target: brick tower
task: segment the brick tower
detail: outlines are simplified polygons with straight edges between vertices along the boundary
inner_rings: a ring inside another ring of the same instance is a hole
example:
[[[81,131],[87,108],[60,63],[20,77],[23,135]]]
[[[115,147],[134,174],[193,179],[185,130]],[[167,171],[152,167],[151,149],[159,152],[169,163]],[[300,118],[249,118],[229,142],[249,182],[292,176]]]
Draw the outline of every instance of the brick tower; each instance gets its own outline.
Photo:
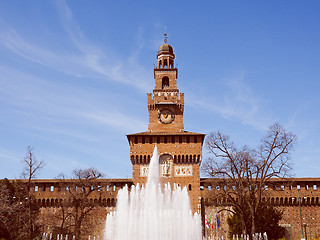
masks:
[[[130,157],[133,168],[133,183],[145,184],[147,179],[148,168],[155,144],[157,144],[159,154],[160,174],[163,183],[178,184],[182,187],[186,186],[188,190],[191,202],[193,212],[199,211],[200,207],[200,165],[202,157],[202,146],[205,135],[200,133],[188,132],[184,130],[183,118],[184,106],[184,94],[179,92],[177,85],[178,70],[174,65],[175,54],[173,52],[173,48],[167,42],[167,38],[165,33],[164,44],[160,46],[157,56],[158,63],[154,70],[155,87],[152,93],[148,93],[148,100],[149,122],[148,131],[134,134],[127,135],[130,146]]]

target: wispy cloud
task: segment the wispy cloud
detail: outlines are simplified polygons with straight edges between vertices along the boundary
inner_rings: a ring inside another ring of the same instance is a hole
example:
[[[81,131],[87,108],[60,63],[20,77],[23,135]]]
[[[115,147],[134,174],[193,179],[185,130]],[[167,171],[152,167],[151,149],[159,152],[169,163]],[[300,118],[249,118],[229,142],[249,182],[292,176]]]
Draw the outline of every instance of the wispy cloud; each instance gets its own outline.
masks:
[[[203,96],[192,96],[192,100],[189,103],[195,106],[203,108],[210,111],[217,113],[225,118],[234,118],[238,119],[243,123],[241,124],[250,125],[258,129],[266,130],[275,120],[270,114],[265,107],[267,101],[261,97],[256,95],[253,91],[249,84],[245,80],[245,73],[241,71],[237,76],[221,80],[219,84],[223,91],[219,92],[214,92],[211,97]]]
[[[76,123],[88,125],[92,127],[101,126],[102,128],[115,129],[122,132],[134,131],[138,129],[144,129],[146,125],[144,121],[134,116],[127,116],[126,112],[121,112],[121,104],[127,100],[114,102],[115,96],[111,93],[105,94],[105,92],[92,90],[88,91],[80,86],[76,86],[52,82],[41,79],[1,66],[0,67],[2,74],[0,77],[0,102],[4,103],[9,106],[15,106],[4,109],[5,113],[11,116],[17,114],[21,116],[28,116],[23,123],[29,127],[35,126],[35,122],[39,122],[52,125],[63,122],[73,125]],[[69,129],[58,130],[54,130],[72,136],[77,138],[77,133]],[[42,126],[36,125],[36,127],[45,129],[48,126]],[[84,139],[89,136],[83,136]]]
[[[49,45],[37,45],[25,36],[23,36],[15,29],[2,23],[0,26],[0,44],[11,51],[24,58],[36,63],[61,72],[77,77],[90,77],[90,79],[111,81],[135,87],[137,89],[145,92],[150,86],[150,82],[148,81],[147,72],[138,62],[138,55],[143,45],[143,41],[139,41],[139,45],[133,53],[124,58],[121,58],[109,48],[105,46],[102,48],[92,43],[85,37],[77,23],[73,20],[72,13],[65,1],[57,1],[56,4],[60,16],[61,24],[70,41],[72,48],[55,50]],[[141,39],[141,28],[136,35]],[[60,45],[64,44],[62,41]]]
[[[1,149],[0,147],[0,159],[6,159],[11,162],[14,162],[15,164],[19,163],[23,160],[22,156],[18,154],[15,152],[11,152],[6,149]]]

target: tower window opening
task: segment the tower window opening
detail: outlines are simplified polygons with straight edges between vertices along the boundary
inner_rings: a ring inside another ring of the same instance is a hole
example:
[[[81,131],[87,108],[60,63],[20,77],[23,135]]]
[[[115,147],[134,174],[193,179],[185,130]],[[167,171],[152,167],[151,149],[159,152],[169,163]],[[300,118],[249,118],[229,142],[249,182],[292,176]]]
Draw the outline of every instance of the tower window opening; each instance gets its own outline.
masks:
[[[168,63],[167,59],[164,59],[163,66],[163,68],[168,68]]]
[[[192,185],[190,183],[189,185],[189,191],[193,190],[192,189]]]
[[[166,76],[162,78],[162,89],[169,87],[169,78]]]
[[[169,63],[170,66],[168,67],[173,68],[173,62],[174,61],[170,60],[169,61],[170,65]]]

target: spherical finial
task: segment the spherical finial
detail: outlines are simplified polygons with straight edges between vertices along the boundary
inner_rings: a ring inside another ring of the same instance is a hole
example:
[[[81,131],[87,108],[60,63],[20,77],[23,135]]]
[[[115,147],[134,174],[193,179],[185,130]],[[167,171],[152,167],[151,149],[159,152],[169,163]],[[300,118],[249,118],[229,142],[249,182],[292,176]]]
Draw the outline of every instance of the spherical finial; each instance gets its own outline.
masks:
[[[168,36],[167,38],[167,33],[164,33],[164,42],[167,43],[167,40]]]

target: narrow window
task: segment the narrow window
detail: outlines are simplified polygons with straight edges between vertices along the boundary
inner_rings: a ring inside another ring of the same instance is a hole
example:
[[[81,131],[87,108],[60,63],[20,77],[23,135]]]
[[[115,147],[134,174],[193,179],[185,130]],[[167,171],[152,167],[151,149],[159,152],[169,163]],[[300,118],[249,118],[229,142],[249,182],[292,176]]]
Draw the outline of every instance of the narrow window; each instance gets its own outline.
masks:
[[[193,190],[192,189],[192,187],[190,183],[189,185],[189,191]]]
[[[265,190],[268,190],[268,185],[265,185]]]
[[[35,192],[39,191],[38,190],[38,186],[36,184],[35,188]]]
[[[168,66],[167,59],[165,59],[163,64],[163,68],[168,68]]]
[[[169,78],[166,76],[162,78],[162,89],[170,87],[169,86]]]
[[[200,188],[200,190],[204,190],[204,186],[201,185]]]
[[[313,190],[317,190],[317,185],[315,183],[313,186]]]
[[[116,191],[116,185],[113,185],[113,191]]]
[[[109,186],[106,186],[106,191],[109,191]]]
[[[55,191],[54,190],[54,186],[51,186],[50,189],[51,192]]]
[[[45,184],[43,187],[42,185],[42,190],[43,192],[47,190],[46,189]]]
[[[208,186],[208,190],[211,191],[212,190],[211,186]]]
[[[69,186],[66,186],[66,191],[69,191]]]
[[[281,190],[284,191],[285,189],[284,185],[281,185]]]
[[[308,190],[309,190],[309,186],[307,185],[305,185],[305,189]]]
[[[301,188],[302,187],[298,184],[297,186],[297,190],[300,190]]]

